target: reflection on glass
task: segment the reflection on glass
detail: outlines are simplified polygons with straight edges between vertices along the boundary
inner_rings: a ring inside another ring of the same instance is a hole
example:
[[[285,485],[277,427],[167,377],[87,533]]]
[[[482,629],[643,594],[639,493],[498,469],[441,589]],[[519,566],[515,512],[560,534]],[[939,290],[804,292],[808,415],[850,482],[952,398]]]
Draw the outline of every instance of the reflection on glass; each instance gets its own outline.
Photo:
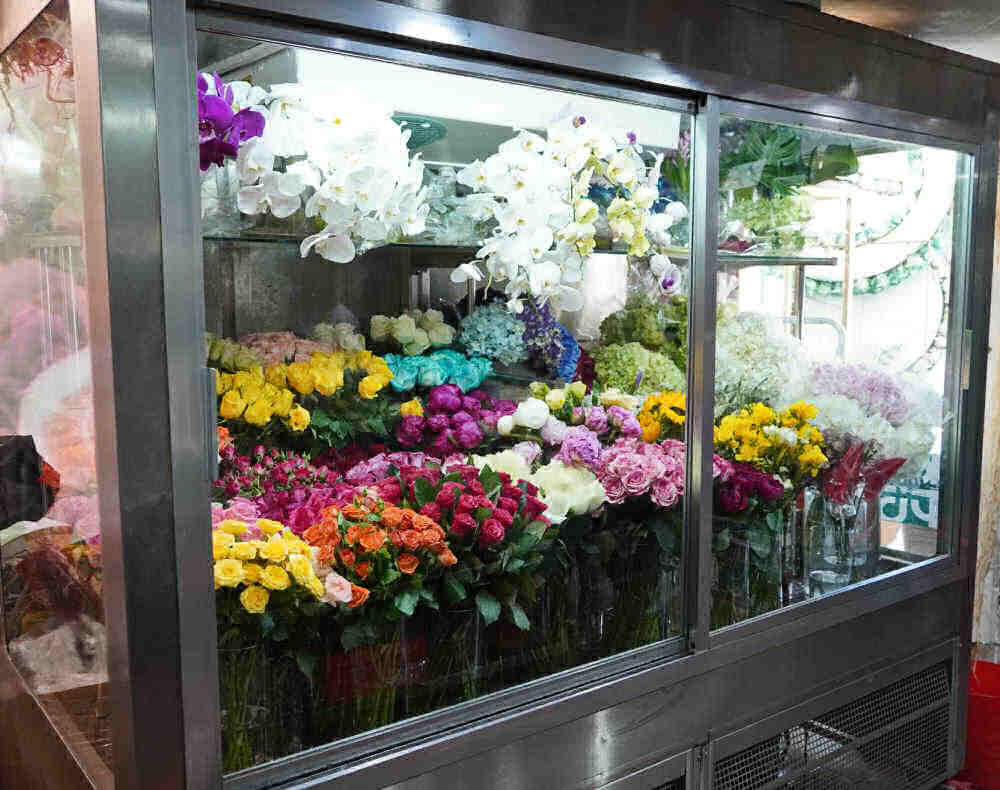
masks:
[[[720,161],[720,209],[715,427],[716,451],[728,464],[720,478],[715,505],[713,627],[722,627],[808,598],[824,595],[938,554],[948,542],[938,535],[938,486],[943,428],[950,417],[944,408],[947,325],[957,178],[966,157],[949,151],[731,118],[723,119]]]
[[[89,347],[87,277],[81,253],[82,202],[70,27],[65,4],[53,2],[0,57],[0,292],[4,297],[0,309],[0,598],[8,654],[94,782],[103,785],[111,782],[105,633],[103,623],[101,540]]]
[[[683,523],[690,117],[661,109],[342,56],[289,49],[247,67],[253,83],[207,70],[198,81],[204,221],[209,364],[218,370],[220,472],[213,514],[225,769],[230,771],[441,708],[682,633],[679,566]],[[232,52],[241,42],[205,35],[201,51]]]

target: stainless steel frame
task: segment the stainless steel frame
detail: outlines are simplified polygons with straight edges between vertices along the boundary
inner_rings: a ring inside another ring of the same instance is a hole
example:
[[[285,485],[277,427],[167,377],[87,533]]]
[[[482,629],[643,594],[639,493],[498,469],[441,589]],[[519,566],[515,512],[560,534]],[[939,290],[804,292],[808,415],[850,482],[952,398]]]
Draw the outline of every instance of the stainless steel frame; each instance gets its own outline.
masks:
[[[224,787],[464,788],[519,786],[649,788],[686,773],[689,788],[710,788],[712,757],[738,743],[746,727],[817,698],[847,700],[851,683],[948,644],[961,695],[967,658],[975,549],[986,344],[973,343],[968,391],[955,391],[954,451],[949,460],[951,545],[947,554],[834,595],[712,633],[708,629],[711,576],[711,428],[715,293],[714,201],[720,112],[730,112],[846,132],[906,140],[975,153],[969,235],[955,250],[968,249],[968,270],[955,272],[950,340],[955,351],[965,331],[986,338],[1000,129],[1000,78],[996,66],[768,0],[735,0],[710,8],[684,0],[664,4],[507,0],[368,2],[345,0],[234,0],[183,5],[165,0],[72,0],[87,186],[87,251],[92,287],[105,275],[109,304],[94,325],[114,353],[95,359],[95,382],[107,395],[97,414],[108,491],[103,500],[117,779],[119,785],[206,788],[220,785],[214,613],[206,523],[208,508],[201,388],[203,298],[190,85],[196,28],[621,98],[696,113],[691,322],[690,452],[686,573],[688,635],[224,778]],[[964,705],[957,696],[952,766],[961,762]]]

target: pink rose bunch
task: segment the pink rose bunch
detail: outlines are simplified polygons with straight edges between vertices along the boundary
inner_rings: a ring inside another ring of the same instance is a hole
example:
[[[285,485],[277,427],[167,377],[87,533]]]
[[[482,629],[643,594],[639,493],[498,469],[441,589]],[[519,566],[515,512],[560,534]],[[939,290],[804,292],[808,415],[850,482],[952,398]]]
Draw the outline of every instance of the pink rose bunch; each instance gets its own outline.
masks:
[[[596,471],[598,479],[605,488],[609,503],[620,504],[629,498],[648,496],[660,507],[668,508],[675,506],[684,492],[685,464],[683,443],[678,450],[674,445],[645,443],[640,439],[626,437],[618,440],[603,453]]]
[[[240,338],[238,342],[254,351],[256,355],[264,366],[296,361],[308,362],[314,352],[331,353],[335,350],[332,346],[312,340],[297,337],[293,332],[283,332],[255,333],[246,335]]]

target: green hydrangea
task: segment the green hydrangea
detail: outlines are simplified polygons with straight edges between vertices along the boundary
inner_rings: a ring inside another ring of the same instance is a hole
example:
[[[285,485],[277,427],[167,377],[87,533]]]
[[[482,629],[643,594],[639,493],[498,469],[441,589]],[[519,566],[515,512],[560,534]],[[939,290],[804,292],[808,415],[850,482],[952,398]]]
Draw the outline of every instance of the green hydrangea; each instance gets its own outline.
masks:
[[[655,301],[644,293],[630,297],[624,309],[605,318],[601,325],[601,345],[607,345],[637,342],[647,349],[660,352],[667,355],[681,371],[686,370],[687,344],[687,323],[688,301],[685,295],[675,295],[665,302]]]
[[[596,378],[603,388],[617,388],[629,393],[646,394],[663,391],[683,391],[687,388],[685,375],[668,355],[655,351],[651,351],[638,342],[601,345],[591,353],[595,363]]]

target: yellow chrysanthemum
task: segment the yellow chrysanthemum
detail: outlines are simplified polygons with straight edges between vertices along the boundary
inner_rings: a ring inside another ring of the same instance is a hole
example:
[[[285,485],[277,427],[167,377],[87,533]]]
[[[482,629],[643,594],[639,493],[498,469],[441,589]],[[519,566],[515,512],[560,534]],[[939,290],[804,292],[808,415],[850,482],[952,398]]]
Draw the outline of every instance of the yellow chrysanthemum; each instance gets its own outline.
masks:
[[[272,590],[283,590],[288,588],[291,582],[287,572],[280,565],[270,564],[265,567],[260,576],[260,583],[265,587]]]
[[[245,588],[240,595],[240,601],[246,611],[253,614],[261,614],[265,611],[269,598],[269,594],[268,590],[261,586],[254,584]]]
[[[227,558],[215,562],[214,567],[214,576],[215,582],[218,587],[237,587],[245,578],[245,572],[243,564],[240,560],[232,558]]]
[[[217,375],[216,382],[216,389],[217,395],[221,396],[223,395],[232,388],[233,378],[232,374],[219,372]]]
[[[661,428],[659,420],[649,415],[640,415],[639,422],[642,429],[642,437],[645,442],[655,442],[658,438],[661,432]]]

